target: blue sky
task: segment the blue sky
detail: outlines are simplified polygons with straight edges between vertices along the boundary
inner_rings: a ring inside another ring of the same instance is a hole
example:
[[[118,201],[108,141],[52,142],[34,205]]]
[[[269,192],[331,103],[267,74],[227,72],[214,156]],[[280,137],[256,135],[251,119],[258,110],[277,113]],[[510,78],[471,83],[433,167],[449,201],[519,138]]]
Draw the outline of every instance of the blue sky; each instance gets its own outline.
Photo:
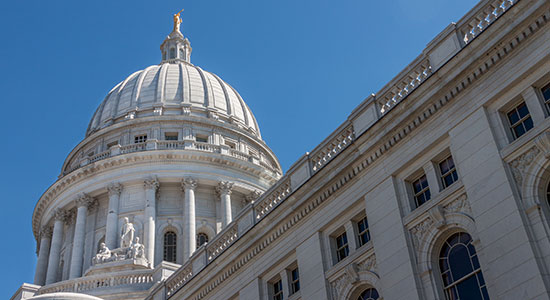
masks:
[[[160,61],[159,46],[172,27],[172,14],[184,8],[182,30],[193,46],[192,63],[217,74],[239,91],[256,116],[264,139],[279,158],[284,170],[305,152],[311,150],[345,120],[350,112],[368,95],[376,92],[420,53],[427,43],[451,22],[458,20],[478,2],[473,0],[380,1],[356,0],[204,1],[3,1],[0,5],[0,99],[3,108],[0,125],[6,135],[1,149],[2,169],[0,180],[3,208],[0,212],[3,244],[0,251],[0,257],[5,258],[0,276],[0,298],[8,300],[22,282],[32,282],[36,259],[34,238],[31,231],[31,217],[34,206],[41,194],[56,180],[65,157],[83,137],[90,118],[105,95],[112,87],[132,73]]]

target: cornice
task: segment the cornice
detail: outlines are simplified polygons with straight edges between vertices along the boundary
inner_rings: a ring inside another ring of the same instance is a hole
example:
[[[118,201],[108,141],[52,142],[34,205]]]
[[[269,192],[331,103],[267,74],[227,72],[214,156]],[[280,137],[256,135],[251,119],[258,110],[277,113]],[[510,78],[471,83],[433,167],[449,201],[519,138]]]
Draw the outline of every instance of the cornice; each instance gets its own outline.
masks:
[[[49,206],[57,197],[71,186],[78,183],[105,172],[128,166],[135,166],[143,164],[159,164],[168,163],[173,164],[202,163],[206,163],[224,168],[234,168],[235,170],[256,176],[273,184],[276,180],[275,174],[270,174],[262,167],[246,161],[215,153],[195,151],[176,151],[152,150],[154,151],[135,152],[116,156],[95,162],[78,169],[59,179],[46,190],[37,203],[34,210],[32,222],[34,235],[38,238],[42,215]]]
[[[433,99],[424,104],[422,109],[416,110],[409,121],[394,130],[388,129],[381,139],[366,151],[353,163],[333,177],[329,184],[324,185],[313,195],[306,200],[287,217],[283,221],[275,223],[267,233],[259,236],[254,245],[245,250],[208,280],[208,283],[193,291],[188,298],[196,300],[207,298],[211,292],[256,257],[264,250],[299,223],[330,197],[337,193],[345,186],[352,181],[407,136],[447,104],[459,96],[463,92],[493,70],[496,65],[516,50],[525,41],[547,24],[550,18],[550,11],[539,12],[537,17],[520,31],[515,30],[513,36],[501,42],[495,42],[496,47],[487,53],[480,53],[478,59],[473,61],[474,68],[469,67],[463,71],[450,83],[443,88],[444,96]],[[469,206],[466,195],[460,195],[451,201],[429,212],[427,217],[410,229],[413,235],[422,235],[423,229],[427,226],[440,226],[446,215],[457,212],[469,214]],[[170,299],[179,293],[197,274],[192,274],[187,265],[187,273],[176,272],[167,282],[168,291],[166,297]],[[357,149],[357,138],[351,142],[356,147],[349,147],[336,156],[348,155]],[[326,166],[335,164],[333,159],[312,176],[325,176]],[[398,113],[396,109],[391,109],[383,118],[388,119],[392,115]],[[281,202],[293,197],[298,189],[292,191],[291,195],[280,199]],[[409,99],[415,94],[422,92],[418,89],[407,95]],[[480,39],[476,39],[467,46],[473,47]],[[431,82],[436,78],[432,76],[424,84]],[[405,100],[397,104],[404,105]],[[240,236],[236,238],[238,243]],[[422,225],[425,221],[429,223]],[[222,263],[218,262],[217,267]],[[308,188],[312,188],[308,183]]]

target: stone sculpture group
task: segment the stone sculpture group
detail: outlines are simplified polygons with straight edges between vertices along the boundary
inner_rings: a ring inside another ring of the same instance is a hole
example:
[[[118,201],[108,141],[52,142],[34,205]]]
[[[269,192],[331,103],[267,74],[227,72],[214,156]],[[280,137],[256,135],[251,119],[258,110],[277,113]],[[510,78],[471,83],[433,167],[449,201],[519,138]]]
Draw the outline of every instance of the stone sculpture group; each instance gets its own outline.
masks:
[[[144,245],[139,242],[139,237],[135,237],[135,241],[134,242],[135,229],[133,225],[126,216],[124,219],[124,224],[122,228],[121,237],[121,247],[111,250],[107,247],[105,243],[101,243],[98,252],[93,259],[93,263],[94,265],[108,262],[125,260],[128,259],[145,259],[145,249]]]

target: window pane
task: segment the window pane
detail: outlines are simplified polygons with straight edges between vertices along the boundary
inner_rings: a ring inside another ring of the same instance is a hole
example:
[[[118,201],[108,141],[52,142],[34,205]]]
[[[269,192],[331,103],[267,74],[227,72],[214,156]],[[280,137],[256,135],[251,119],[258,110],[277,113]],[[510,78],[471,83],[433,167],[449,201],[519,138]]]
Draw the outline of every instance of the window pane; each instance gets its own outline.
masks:
[[[462,299],[475,300],[480,299],[478,300],[483,300],[481,293],[481,290],[478,285],[477,280],[474,276],[469,277],[469,278],[462,282],[457,285],[458,292],[461,300]]]
[[[542,88],[542,94],[545,100],[550,100],[550,84],[546,85],[546,86]]]
[[[522,118],[529,114],[529,112],[525,103],[521,103],[517,108],[519,115],[520,118]]]
[[[528,117],[528,118],[524,120],[524,122],[525,130],[527,131],[533,128],[533,122],[531,118],[532,117]]]

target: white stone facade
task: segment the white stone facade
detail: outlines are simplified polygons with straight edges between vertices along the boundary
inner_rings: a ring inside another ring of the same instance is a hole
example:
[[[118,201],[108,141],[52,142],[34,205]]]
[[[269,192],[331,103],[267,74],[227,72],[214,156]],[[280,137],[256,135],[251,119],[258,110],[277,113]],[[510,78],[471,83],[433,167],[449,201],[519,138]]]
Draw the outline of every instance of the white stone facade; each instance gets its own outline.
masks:
[[[104,299],[361,299],[361,293],[375,299],[454,299],[445,294],[465,281],[446,282],[443,258],[451,255],[454,237],[468,249],[474,271],[463,278],[476,280],[477,291],[487,299],[550,299],[550,2],[546,0],[483,1],[432,40],[422,54],[378,93],[371,95],[353,111],[349,118],[316,148],[299,159],[283,177],[276,158],[260,139],[259,129],[245,128],[246,120],[231,122],[231,110],[216,111],[217,118],[197,103],[195,116],[184,113],[155,115],[153,108],[137,108],[133,118],[120,119],[97,127],[68,157],[59,180],[39,200],[32,221],[39,248],[35,285],[24,284],[12,299],[66,292],[86,294]],[[90,266],[101,240],[111,248],[120,247],[119,234],[123,217],[128,217],[144,244],[149,262],[146,266],[124,261],[102,266]],[[168,230],[177,233],[176,263],[162,261],[166,250],[162,241]],[[171,34],[182,46],[187,60],[165,59],[164,64],[188,63],[189,42]],[[196,233],[207,234],[209,242],[197,248]],[[178,141],[164,141],[172,132],[178,132]]]

